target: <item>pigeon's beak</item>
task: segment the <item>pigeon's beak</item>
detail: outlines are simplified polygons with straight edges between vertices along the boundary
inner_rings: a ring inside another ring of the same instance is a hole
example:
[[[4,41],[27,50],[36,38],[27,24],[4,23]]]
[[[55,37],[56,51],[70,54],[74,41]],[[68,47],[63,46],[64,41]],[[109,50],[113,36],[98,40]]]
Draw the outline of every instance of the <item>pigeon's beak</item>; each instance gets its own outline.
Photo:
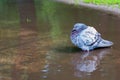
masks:
[[[99,43],[97,47],[109,47],[113,45],[113,42],[106,40],[102,39]]]

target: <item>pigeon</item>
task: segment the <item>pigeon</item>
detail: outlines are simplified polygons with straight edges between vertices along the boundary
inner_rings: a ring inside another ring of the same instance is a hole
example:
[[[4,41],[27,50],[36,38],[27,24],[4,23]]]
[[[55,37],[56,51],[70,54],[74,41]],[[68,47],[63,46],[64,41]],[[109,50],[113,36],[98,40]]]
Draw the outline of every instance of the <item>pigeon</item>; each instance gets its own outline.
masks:
[[[74,26],[72,31],[71,32],[70,38],[72,43],[76,46],[80,48],[84,51],[89,51],[93,50],[97,48],[104,47],[109,47],[113,45],[113,42],[106,40],[102,38],[100,33],[98,32],[97,31],[94,27],[85,25],[86,24],[80,23],[76,23]]]

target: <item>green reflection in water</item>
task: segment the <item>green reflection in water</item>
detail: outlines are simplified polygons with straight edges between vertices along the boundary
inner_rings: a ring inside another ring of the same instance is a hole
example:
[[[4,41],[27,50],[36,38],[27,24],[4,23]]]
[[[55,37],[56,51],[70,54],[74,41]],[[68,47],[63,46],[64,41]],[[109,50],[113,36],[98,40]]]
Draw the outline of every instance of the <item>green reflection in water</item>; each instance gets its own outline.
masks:
[[[10,78],[11,75],[12,67],[14,63],[14,59],[16,55],[17,51],[17,49],[12,48],[15,46],[12,46],[18,44],[18,40],[19,24],[19,15],[17,11],[17,5],[14,3],[12,3],[16,1],[14,0],[0,0],[0,77],[1,75],[0,79],[5,80],[3,79],[7,80],[11,80],[11,76]]]
[[[12,23],[13,24],[18,24],[19,23],[19,19],[17,9],[16,4],[11,4],[9,0],[0,0],[0,29],[2,27],[7,28],[5,27],[9,28],[8,27],[10,28],[12,26],[13,27]],[[16,27],[16,26],[15,25],[15,27]]]
[[[53,3],[52,1],[49,1],[49,0],[44,0],[42,1],[41,12],[40,13],[39,12],[37,14],[39,16],[39,14],[41,14],[42,19],[44,20],[45,23],[47,24],[50,24],[51,28],[50,34],[53,39],[53,40],[58,38],[61,34],[62,32],[60,28],[60,23],[59,23],[60,22],[58,16],[56,13],[57,12],[57,4]],[[41,1],[35,1],[40,3]],[[38,10],[39,11],[39,10]]]
[[[14,4],[11,3],[15,1],[15,0],[10,1],[8,0],[0,0],[0,41],[1,45],[0,43],[0,49],[7,47],[12,45],[17,44],[18,33],[19,29],[19,15],[18,17],[19,13],[18,15],[16,4],[12,3]]]

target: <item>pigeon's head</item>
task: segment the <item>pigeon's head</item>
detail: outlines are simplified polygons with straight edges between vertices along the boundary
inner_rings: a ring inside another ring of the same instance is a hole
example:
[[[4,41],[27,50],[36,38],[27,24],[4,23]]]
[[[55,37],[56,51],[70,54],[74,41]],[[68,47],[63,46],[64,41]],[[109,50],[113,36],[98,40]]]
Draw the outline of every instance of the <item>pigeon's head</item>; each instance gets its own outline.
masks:
[[[74,26],[73,30],[80,31],[81,31],[85,29],[89,27],[88,26],[82,23],[76,23]]]

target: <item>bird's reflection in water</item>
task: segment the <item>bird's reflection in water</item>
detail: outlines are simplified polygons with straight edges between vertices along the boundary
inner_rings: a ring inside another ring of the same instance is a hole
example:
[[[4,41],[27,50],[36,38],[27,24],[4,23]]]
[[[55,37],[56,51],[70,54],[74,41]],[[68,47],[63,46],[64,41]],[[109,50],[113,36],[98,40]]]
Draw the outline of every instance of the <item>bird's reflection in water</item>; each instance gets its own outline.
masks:
[[[85,52],[81,54],[76,54],[72,59],[72,64],[73,64],[75,69],[74,70],[74,75],[77,77],[84,77],[92,74],[92,72],[94,72],[97,68],[100,63],[100,62],[105,56],[105,55],[110,53],[110,49],[102,49],[104,50],[99,49],[101,50],[97,50],[90,52]]]

